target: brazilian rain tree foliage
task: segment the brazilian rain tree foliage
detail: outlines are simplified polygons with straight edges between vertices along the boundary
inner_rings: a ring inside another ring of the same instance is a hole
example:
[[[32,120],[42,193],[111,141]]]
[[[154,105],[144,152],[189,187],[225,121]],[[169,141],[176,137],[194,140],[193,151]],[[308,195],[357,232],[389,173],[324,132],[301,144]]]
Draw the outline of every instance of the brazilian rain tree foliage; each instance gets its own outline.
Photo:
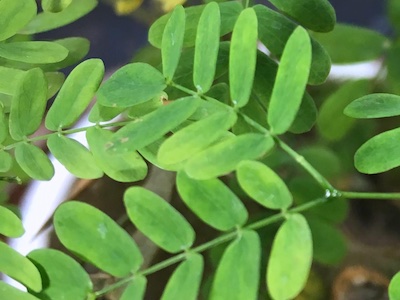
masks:
[[[6,184],[19,181],[51,179],[55,170],[47,155],[37,144],[45,140],[50,153],[77,178],[96,179],[106,175],[119,182],[135,182],[144,179],[150,165],[176,173],[176,187],[181,200],[203,223],[220,233],[206,243],[196,243],[196,233],[191,223],[172,205],[154,193],[139,186],[128,187],[123,199],[129,221],[158,247],[172,255],[167,259],[143,268],[144,255],[130,235],[104,212],[82,202],[72,200],[59,205],[53,219],[56,236],[72,255],[53,249],[37,249],[24,256],[0,241],[0,271],[26,286],[26,292],[0,281],[0,298],[10,300],[95,299],[119,289],[121,299],[143,299],[147,286],[147,276],[171,266],[175,268],[164,289],[161,299],[197,299],[198,295],[214,300],[270,298],[276,300],[292,299],[301,293],[307,282],[313,261],[329,265],[337,264],[345,253],[345,241],[337,226],[345,217],[348,199],[400,199],[400,194],[392,193],[359,192],[337,187],[333,179],[344,172],[381,173],[400,166],[400,127],[373,134],[367,119],[400,116],[399,43],[371,30],[336,23],[335,12],[327,0],[269,0],[275,9],[238,1],[216,2],[185,8],[179,6],[157,20],[149,30],[150,51],[158,58],[126,64],[103,83],[104,65],[100,59],[83,60],[90,46],[86,39],[77,37],[48,41],[36,41],[33,35],[66,25],[84,16],[97,5],[97,0],[42,0],[40,10],[35,0],[0,0],[0,155],[1,189],[6,190]],[[307,91],[326,81],[332,63],[349,63],[382,58],[382,70],[375,79],[344,82],[318,105]],[[16,211],[3,194],[0,209],[0,234],[13,238],[23,235],[24,229]],[[111,284],[96,290],[88,274],[78,261],[88,263],[115,279]],[[400,32],[400,6],[398,1],[392,0],[388,4],[394,32]],[[74,128],[74,124],[88,107],[95,95],[96,101],[89,114],[90,127]],[[389,287],[390,299],[400,299],[400,273],[394,276]],[[203,276],[205,258],[217,248],[222,249],[212,262],[212,272]],[[67,135],[85,131],[89,147],[85,147]],[[305,147],[297,141],[302,138],[312,140],[316,137],[324,142]],[[72,65],[77,65],[66,79],[59,70]],[[44,135],[35,133],[43,122],[49,132]],[[249,212],[249,204],[261,208],[256,215]],[[351,162],[342,170],[337,169],[342,159]],[[262,43],[269,51],[268,55],[258,50]],[[346,136],[351,131],[358,133],[357,138]],[[272,226],[267,236],[260,234]],[[54,97],[51,105],[46,102]]]

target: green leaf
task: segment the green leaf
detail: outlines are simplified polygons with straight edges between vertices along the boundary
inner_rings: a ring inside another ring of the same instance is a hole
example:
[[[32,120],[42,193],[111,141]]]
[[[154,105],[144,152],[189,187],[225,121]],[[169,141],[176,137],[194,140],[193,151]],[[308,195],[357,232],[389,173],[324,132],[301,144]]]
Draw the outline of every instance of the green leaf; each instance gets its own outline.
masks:
[[[63,73],[59,72],[46,72],[45,75],[47,82],[48,88],[47,95],[47,99],[49,99],[55,95],[59,90],[63,84],[65,79],[65,75]]]
[[[254,161],[242,161],[237,168],[237,178],[240,185],[246,193],[258,203],[270,209],[280,209],[285,210],[292,204],[293,200],[291,194],[283,180],[270,168],[262,163]]]
[[[261,41],[268,49],[273,54],[279,58],[282,54],[285,46],[290,36],[298,25],[283,15],[262,5],[256,5],[254,6],[259,22],[258,30],[259,28],[258,36]],[[329,74],[331,65],[331,60],[327,52],[318,42],[311,38],[312,50],[312,59],[310,73],[307,83],[315,85],[321,84],[325,81]]]
[[[388,291],[390,300],[396,300],[400,298],[400,272],[398,272],[391,280]]]
[[[255,12],[252,8],[247,8],[241,12],[233,30],[230,49],[229,64],[229,73],[230,91],[233,104],[238,107],[242,107],[246,105],[249,99],[251,93],[256,64],[257,50],[257,28],[258,24]]]
[[[125,66],[116,71],[100,88],[97,94],[97,100],[101,105],[113,107],[128,107],[145,102],[157,96],[165,89],[166,85],[164,77],[156,68],[144,63],[133,63]]]
[[[214,178],[228,173],[236,169],[237,165],[243,160],[248,159],[255,159],[263,155],[274,146],[274,142],[271,136],[250,133],[226,139],[222,141],[211,147],[210,147],[196,155],[186,163],[185,168],[186,173],[192,178],[201,180]]]
[[[32,295],[22,291],[21,290],[11,286],[2,281],[0,281],[0,297],[1,299],[14,300],[39,300],[39,299]]]
[[[115,107],[110,107],[104,106],[100,104],[96,101],[93,106],[89,114],[88,118],[90,122],[94,123],[112,120],[114,118],[120,114],[125,110],[125,108]]]
[[[65,9],[61,12],[57,13],[45,12],[41,12],[26,25],[19,33],[26,34],[32,34],[44,32],[67,25],[82,17],[87,14],[94,9],[97,5],[97,0],[80,0],[78,1],[74,1]]]
[[[172,102],[143,117],[136,122],[132,122],[116,132],[107,147],[111,151],[120,153],[129,152],[142,148],[154,142],[186,120],[196,109],[199,105],[200,100],[195,97],[186,97]]]
[[[179,131],[165,141],[161,146],[158,153],[158,161],[163,164],[175,164],[191,158],[195,154],[203,150],[208,146],[219,139],[236,121],[236,115],[233,110],[227,110],[224,112],[216,113],[192,124]]]
[[[241,226],[246,223],[248,216],[246,209],[238,197],[222,182],[218,179],[200,180],[196,180],[191,178],[182,171],[178,173],[176,181],[178,191],[183,201],[199,218],[209,225],[221,231],[229,231],[237,226]]]
[[[170,278],[168,282],[162,295],[161,300],[174,300],[179,299],[192,300],[196,300],[198,295],[199,286],[202,278],[203,268],[204,263],[203,258],[200,254],[194,253],[188,253],[185,261],[180,264],[176,269]]]
[[[283,300],[295,298],[305,286],[311,266],[312,260],[312,238],[310,229],[305,218],[299,214],[288,215],[286,220],[279,229],[274,239],[267,269],[267,284],[269,292],[274,300]]]
[[[83,62],[76,67],[74,69],[67,78],[50,109],[46,117],[45,124],[48,129],[55,131],[64,128],[69,127],[75,123],[88,106],[99,86],[104,76],[104,63],[99,59],[91,59]]]
[[[275,84],[272,93],[268,109],[268,122],[271,127],[271,131],[275,134],[281,134],[287,131],[293,122],[299,109],[305,90],[311,62],[311,46],[308,34],[303,28],[298,27],[290,37],[285,47],[278,70]],[[296,56],[296,60],[292,59]]]
[[[7,138],[8,134],[8,130],[7,123],[8,123],[6,118],[4,108],[0,100],[0,144]],[[1,79],[0,81],[1,83]]]
[[[0,272],[5,274],[19,282],[30,289],[34,291],[39,292],[42,288],[42,282],[40,274],[38,270],[32,262],[24,256],[19,253],[4,243],[0,241]]]
[[[61,11],[67,8],[73,1],[71,0],[42,0],[41,2],[43,10],[43,11],[52,13],[56,13]]]
[[[144,299],[144,296],[146,288],[147,282],[146,277],[142,276],[135,276],[132,283],[129,284],[126,288],[121,296],[120,300],[140,300]]]
[[[211,87],[214,79],[218,54],[220,40],[219,36],[221,19],[220,18],[220,12],[218,4],[212,1],[211,3],[207,4],[202,13],[199,22],[197,30],[194,61],[193,80],[194,85],[199,92],[206,93]]]
[[[326,139],[331,141],[340,140],[347,134],[354,124],[355,120],[343,114],[345,107],[355,99],[367,94],[370,86],[370,82],[366,80],[360,80],[356,81],[350,81],[343,84],[339,89],[329,96],[321,106],[317,122],[317,128],[320,134]]]
[[[134,118],[141,117],[159,108],[168,100],[168,96],[165,92],[161,92],[161,93],[152,99],[146,102],[132,106],[129,110],[128,113],[128,117],[130,118]]]
[[[81,144],[75,140],[65,137],[61,135],[53,135],[48,138],[47,143],[48,147],[51,152],[60,163],[64,165],[66,169],[74,175],[79,178],[86,179],[91,179],[103,177],[103,173],[98,166],[92,154]]]
[[[145,178],[147,174],[147,165],[141,156],[136,151],[129,152],[119,155],[115,155],[105,150],[105,144],[112,138],[112,132],[101,128],[91,127],[86,131],[86,135],[91,151],[98,166],[111,178],[117,181],[124,182],[133,182],[141,180]]]
[[[129,218],[139,230],[161,248],[171,253],[176,253],[190,248],[195,240],[195,233],[192,227],[180,213],[162,198],[152,192],[141,187],[131,187],[125,192],[124,201]]]
[[[314,31],[321,32],[328,32],[334,29],[336,21],[336,15],[334,9],[328,0],[270,0],[271,3],[281,11],[288,15],[305,27]]]
[[[396,116],[400,115],[400,96],[396,95],[381,93],[374,93],[362,97],[353,101],[345,108],[344,113],[348,116],[354,118],[379,118]]]
[[[400,2],[397,0],[389,0],[385,3],[387,3],[386,12],[388,16],[390,22],[393,28],[396,32],[396,33],[399,32],[400,28],[400,17],[399,19],[400,13]],[[393,300],[395,299],[390,299]]]
[[[9,0],[2,0],[0,3],[0,26],[1,30],[0,35],[0,41],[5,40],[13,36],[22,28],[36,15],[37,9],[36,1],[32,0],[21,1]]]
[[[16,93],[11,104],[10,119],[10,135],[16,140],[20,140],[36,131],[40,126],[46,105],[47,95],[47,85],[45,77],[43,73],[39,68],[35,68],[28,71],[24,74],[17,86]]]
[[[6,172],[10,170],[13,162],[12,157],[8,152],[4,150],[0,150],[0,172]]]
[[[400,143],[398,142],[400,138],[400,128],[396,128],[382,133],[372,138],[363,144],[356,152],[354,158],[354,163],[357,170],[366,174],[374,174],[384,172],[394,168],[400,166],[400,157],[398,154],[400,150]]]
[[[297,134],[304,133],[310,131],[313,127],[317,119],[318,112],[314,101],[306,91],[303,96],[299,109],[293,122],[289,129],[290,132]]]
[[[186,16],[184,41],[183,42],[183,47],[190,47],[195,45],[196,35],[199,21],[202,12],[206,5],[201,5],[199,6],[194,6],[185,8]],[[236,20],[243,8],[239,2],[229,1],[228,2],[218,3],[221,15],[221,25],[219,35],[222,36],[232,31]],[[171,13],[163,16],[153,23],[149,31],[149,41],[154,47],[161,48],[163,32],[167,22],[171,15]]]
[[[211,291],[210,300],[254,300],[258,298],[260,258],[261,254],[261,246],[259,236],[255,231],[238,231],[238,236],[226,249],[217,268]]]
[[[315,33],[311,35],[326,49],[330,56],[333,63],[340,64],[352,63],[372,60],[376,59],[382,55],[388,43],[388,39],[378,32],[368,29],[342,24],[337,24],[332,32],[325,34],[319,34]]]
[[[177,67],[181,53],[185,29],[185,10],[181,5],[177,5],[173,11],[165,27],[163,34],[161,51],[162,55],[162,59],[163,73],[167,81],[169,81],[173,79],[175,71]]]
[[[26,42],[15,42],[0,44],[0,56],[7,59],[26,63],[39,64],[53,63],[61,61],[66,58],[68,54],[68,50],[59,44],[54,42],[30,41]]]
[[[24,229],[21,221],[16,214],[7,208],[3,206],[0,205],[0,219],[2,220],[0,223],[0,234],[4,235],[4,236],[16,238],[22,236],[25,231]]]
[[[0,66],[0,92],[4,94],[10,95],[14,95],[15,91],[16,91],[17,85],[21,77],[23,76],[25,72],[17,69],[5,67]]]
[[[51,162],[46,154],[39,148],[31,144],[27,143],[21,143],[16,146],[15,151],[15,158],[18,163],[24,172],[32,178],[38,180],[49,180],[53,177],[54,173],[54,168]]]
[[[42,299],[87,299],[88,294],[92,291],[92,283],[90,278],[82,266],[69,256],[57,250],[49,249],[39,249],[33,251],[28,254],[28,258],[35,264],[41,273],[43,280],[43,290],[38,293],[32,293],[36,296]]]
[[[138,270],[144,260],[136,244],[129,234],[107,215],[96,208],[84,203],[75,201],[72,201],[61,204],[54,213],[54,225],[57,236],[65,247],[100,269],[116,277],[123,277]]]

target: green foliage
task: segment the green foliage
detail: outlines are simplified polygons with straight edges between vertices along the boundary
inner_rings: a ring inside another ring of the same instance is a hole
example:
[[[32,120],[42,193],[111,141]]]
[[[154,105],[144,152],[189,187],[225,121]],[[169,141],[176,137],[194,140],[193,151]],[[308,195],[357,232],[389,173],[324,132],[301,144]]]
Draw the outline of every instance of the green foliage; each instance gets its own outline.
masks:
[[[49,181],[54,175],[54,166],[36,142],[46,140],[50,153],[76,177],[92,179],[106,175],[117,181],[131,183],[145,179],[150,165],[176,172],[176,185],[179,196],[192,213],[190,217],[153,192],[137,186],[125,190],[124,202],[128,218],[139,231],[155,245],[172,255],[168,259],[149,266],[145,252],[122,227],[103,212],[83,202],[71,201],[60,205],[55,212],[53,223],[58,240],[74,255],[114,278],[115,282],[97,290],[85,268],[68,255],[52,249],[39,249],[24,256],[0,242],[0,271],[22,283],[29,291],[24,293],[0,281],[0,298],[14,300],[95,299],[120,288],[121,300],[145,298],[148,275],[178,263],[162,294],[161,299],[197,299],[199,293],[209,294],[209,299],[263,299],[267,290],[273,300],[295,299],[306,285],[313,261],[326,265],[338,265],[346,253],[346,240],[336,226],[346,218],[348,207],[347,198],[400,198],[400,194],[348,192],[333,186],[353,168],[342,155],[355,152],[354,163],[359,171],[369,174],[383,172],[399,166],[399,128],[372,133],[361,119],[399,116],[399,97],[381,90],[398,91],[398,43],[388,43],[388,38],[373,31],[335,23],[335,12],[327,0],[270,1],[279,11],[262,6],[232,1],[187,7],[178,6],[171,12],[155,21],[149,31],[149,42],[156,47],[151,58],[142,53],[145,62],[134,62],[120,68],[103,83],[104,66],[100,58],[81,61],[88,51],[89,41],[77,37],[51,41],[34,41],[30,35],[50,30],[71,23],[91,11],[98,2],[94,0],[41,0],[42,12],[37,13],[36,1],[0,0],[0,180],[13,182],[25,178]],[[334,91],[329,90],[317,106],[306,84],[319,85],[327,79],[332,61],[336,63],[357,62],[381,57],[388,72],[387,77],[382,71],[375,79],[346,82]],[[20,220],[2,196],[0,210],[0,234],[9,237],[19,237],[25,232]],[[200,233],[192,223],[196,217],[218,232],[215,238],[202,244],[198,243]],[[71,128],[87,109],[94,95],[97,99],[88,118],[94,125],[83,128]],[[88,149],[67,134],[86,131]],[[389,288],[390,297],[397,300],[399,281],[396,274]],[[312,130],[312,142],[304,146],[301,134]],[[60,69],[77,64],[65,81]],[[36,133],[43,120],[50,133],[41,136]],[[258,51],[258,40],[269,49],[271,56]],[[351,141],[346,140],[353,130],[362,133]],[[266,235],[259,229],[283,221],[275,227],[271,227]],[[55,99],[46,114],[47,100],[55,95]],[[213,257],[211,266],[203,267],[209,254]],[[390,17],[395,26],[398,13],[393,12]],[[262,266],[264,261],[268,261],[266,273]]]

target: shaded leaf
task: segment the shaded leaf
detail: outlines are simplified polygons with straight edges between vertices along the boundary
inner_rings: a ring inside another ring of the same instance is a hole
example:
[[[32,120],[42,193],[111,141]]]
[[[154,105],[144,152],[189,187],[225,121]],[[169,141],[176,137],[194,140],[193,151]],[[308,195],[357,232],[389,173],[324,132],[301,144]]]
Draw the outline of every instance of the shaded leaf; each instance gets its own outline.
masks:
[[[357,99],[352,102],[345,108],[344,112],[347,116],[355,118],[378,118],[395,116],[400,115],[400,96],[396,95],[380,93],[376,93],[374,94],[370,94]]]
[[[287,131],[290,127],[299,109],[305,90],[311,62],[311,46],[308,34],[303,28],[299,27],[293,32],[286,45],[278,69],[276,79],[272,93],[268,109],[268,122],[271,127],[271,131],[275,134],[281,134]],[[292,59],[296,56],[296,60]],[[281,105],[284,101],[285,105]]]
[[[0,219],[2,220],[0,223],[0,234],[4,235],[4,236],[16,238],[22,236],[25,231],[24,229],[21,221],[17,215],[6,207],[0,205]]]
[[[286,217],[286,221],[280,227],[274,239],[267,269],[267,284],[269,292],[274,300],[283,300],[295,298],[305,286],[311,266],[312,260],[312,239],[310,229],[305,218],[299,214],[294,214]]]
[[[178,191],[185,204],[202,220],[209,225],[219,230],[226,231],[230,230],[238,226],[244,225],[247,220],[248,216],[246,209],[239,198],[222,182],[218,179],[200,180],[196,180],[191,178],[181,171],[178,174],[176,181]]]
[[[4,150],[0,150],[0,172],[6,172],[10,170],[12,166],[12,161],[13,163],[12,157],[8,152]]]
[[[188,97],[176,100],[139,119],[125,126],[116,132],[110,142],[107,146],[110,151],[121,153],[132,151],[142,148],[157,140],[170,131],[175,128],[189,117],[195,110],[198,106],[200,101],[197,97]]]
[[[47,85],[45,77],[41,69],[36,68],[25,72],[16,88],[16,93],[11,104],[9,124],[11,136],[16,140],[20,140],[36,131],[40,126],[46,105],[47,95]]]
[[[156,68],[144,63],[133,63],[125,66],[116,71],[100,88],[97,93],[97,100],[101,105],[113,107],[128,107],[145,102],[157,96],[165,89],[166,85],[164,77]]]
[[[374,174],[384,172],[394,168],[400,166],[400,157],[398,154],[400,150],[400,145],[399,141],[400,137],[400,128],[396,128],[382,133],[372,138],[363,144],[356,152],[354,158],[354,164],[357,170],[366,174]]]
[[[132,283],[129,284],[125,289],[122,295],[121,296],[120,300],[142,300],[144,297],[145,292],[147,283],[146,277],[142,276],[135,276]]]
[[[230,49],[229,64],[229,73],[230,91],[233,104],[238,107],[242,107],[246,105],[250,97],[256,65],[257,47],[257,28],[258,24],[257,17],[254,10],[251,8],[247,8],[241,12],[233,30]]]
[[[130,107],[128,113],[128,117],[131,118],[135,118],[143,116],[159,108],[168,100],[168,96],[165,92],[161,92],[161,93],[152,99],[146,102],[135,105]]]
[[[398,32],[400,31],[400,17],[399,19],[400,13],[400,2],[397,0],[389,0],[385,3],[387,3],[386,12],[388,16],[390,22],[395,31]],[[390,299],[393,300],[395,299]]]
[[[400,298],[400,272],[398,272],[391,280],[388,291],[390,300],[396,300]]]
[[[310,131],[313,127],[317,119],[318,112],[314,101],[309,94],[305,92],[302,99],[299,109],[292,124],[289,129],[290,132],[297,134],[304,133]]]
[[[91,59],[83,62],[76,67],[74,69],[67,78],[46,116],[45,124],[47,128],[54,131],[71,126],[76,122],[84,111],[88,106],[99,86],[104,76],[104,63],[99,59]]]
[[[8,134],[8,129],[7,122],[8,124],[5,114],[5,110],[0,100],[0,144],[7,138]]]
[[[185,29],[185,12],[184,8],[180,5],[176,6],[166,24],[163,34],[161,51],[162,55],[162,59],[163,73],[167,81],[172,80],[180,58],[182,47]]]
[[[247,194],[258,203],[270,209],[279,209],[286,210],[293,202],[291,194],[283,180],[270,168],[262,163],[254,161],[242,161],[237,168],[237,178],[240,185]]]
[[[116,277],[123,277],[138,270],[144,259],[134,241],[127,232],[122,229],[117,223],[105,214],[96,208],[84,203],[75,201],[71,201],[62,204],[58,207],[54,215],[54,225],[57,236],[65,247],[79,256],[86,261],[91,263],[100,269]]]
[[[195,50],[193,76],[193,83],[197,90],[202,93],[206,93],[211,87],[214,79],[220,41],[219,35],[220,31],[220,25],[221,21],[220,16],[220,10],[218,4],[212,1],[211,3],[207,4],[201,15],[197,29]]]
[[[133,182],[141,180],[145,178],[147,174],[147,165],[139,154],[135,151],[129,152],[119,155],[115,155],[107,151],[106,152],[105,144],[112,138],[112,132],[101,128],[91,127],[86,131],[86,135],[91,151],[98,166],[111,178],[117,181],[124,182]]]
[[[48,87],[47,95],[47,99],[49,99],[55,95],[59,90],[63,84],[65,79],[65,75],[63,73],[59,72],[46,72],[45,75]]]
[[[43,11],[52,13],[56,13],[61,11],[67,8],[72,2],[72,0],[42,0],[41,4],[42,4]]]
[[[88,179],[92,179],[102,177],[103,173],[97,164],[92,154],[81,144],[75,140],[65,137],[61,135],[53,135],[48,138],[47,143],[48,147],[51,152],[60,163],[64,165],[67,170],[79,178]]]
[[[34,263],[42,275],[43,281],[43,290],[38,293],[33,292],[32,294],[42,299],[87,299],[88,294],[92,291],[92,283],[89,276],[80,264],[69,256],[57,250],[51,249],[40,249],[32,251],[28,254],[28,258]]]
[[[39,292],[42,288],[42,282],[41,277],[39,272],[33,263],[28,259],[24,256],[19,253],[6,244],[0,241],[0,272],[5,274],[19,282],[30,289],[34,291]],[[1,287],[0,292],[1,294]]]
[[[114,118],[123,112],[126,108],[116,107],[110,107],[104,106],[100,104],[96,101],[93,106],[89,114],[88,118],[90,122],[94,123],[112,120]]]
[[[196,155],[186,163],[185,168],[186,173],[192,178],[201,180],[214,178],[228,173],[236,169],[237,165],[243,160],[248,159],[255,159],[263,155],[274,146],[274,142],[271,136],[266,136],[259,134],[250,133],[229,138],[210,147]]]
[[[39,300],[39,299],[32,295],[22,291],[21,290],[11,286],[2,281],[0,281],[0,298],[10,300]]]
[[[162,198],[152,192],[141,187],[132,187],[125,191],[124,200],[129,218],[139,230],[161,248],[171,253],[176,253],[190,248],[195,240],[195,233],[192,227],[180,213]]]
[[[174,300],[179,299],[192,300],[196,300],[197,298],[203,271],[203,264],[204,266],[203,258],[200,254],[194,253],[189,252],[186,256],[186,260],[181,263],[176,269],[168,281],[168,282],[162,295],[161,300]]]
[[[21,143],[16,146],[15,151],[15,158],[18,163],[24,172],[32,178],[38,180],[49,180],[53,177],[54,173],[54,169],[53,165],[46,154],[39,148],[31,144],[27,143]]]
[[[253,231],[249,231],[245,230],[238,233],[238,237],[227,247],[221,259],[217,269],[211,291],[210,300],[224,300],[228,299],[237,300],[254,300],[258,298],[260,258],[261,254],[261,246],[259,237],[257,233]]]

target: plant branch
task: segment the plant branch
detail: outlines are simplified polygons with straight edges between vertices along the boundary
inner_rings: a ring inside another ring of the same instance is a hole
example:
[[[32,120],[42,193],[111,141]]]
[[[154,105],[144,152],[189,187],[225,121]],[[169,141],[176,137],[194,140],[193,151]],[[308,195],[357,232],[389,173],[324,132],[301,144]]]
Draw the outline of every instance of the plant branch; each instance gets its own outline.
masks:
[[[396,199],[400,200],[400,193],[387,193],[361,192],[357,192],[342,191],[338,192],[345,198],[352,199],[372,199],[387,200],[391,200]]]

